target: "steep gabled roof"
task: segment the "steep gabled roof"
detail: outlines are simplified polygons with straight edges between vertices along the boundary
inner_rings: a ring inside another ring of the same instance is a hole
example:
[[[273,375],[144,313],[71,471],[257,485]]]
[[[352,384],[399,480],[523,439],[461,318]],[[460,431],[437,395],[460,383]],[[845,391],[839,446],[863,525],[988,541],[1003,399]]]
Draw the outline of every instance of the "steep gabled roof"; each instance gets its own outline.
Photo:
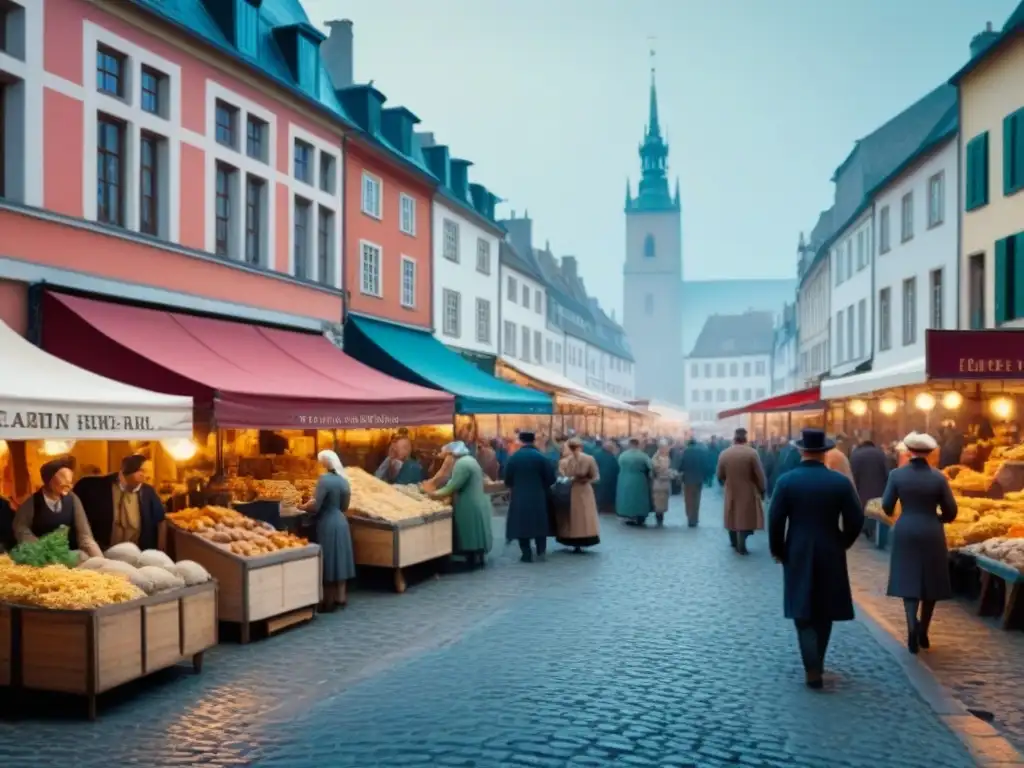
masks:
[[[739,315],[711,315],[706,321],[689,356],[691,358],[712,358],[735,357],[772,354],[774,347],[774,319],[771,311],[749,311]]]
[[[500,263],[544,285],[545,279],[532,259],[520,254],[509,242],[502,240],[499,244],[499,259]]]
[[[969,61],[950,78],[949,83],[956,86],[969,74],[975,70],[978,66],[1002,49],[1006,44],[1015,39],[1024,31],[1024,1],[1022,1],[1011,14],[1004,25],[1001,31],[989,44]]]

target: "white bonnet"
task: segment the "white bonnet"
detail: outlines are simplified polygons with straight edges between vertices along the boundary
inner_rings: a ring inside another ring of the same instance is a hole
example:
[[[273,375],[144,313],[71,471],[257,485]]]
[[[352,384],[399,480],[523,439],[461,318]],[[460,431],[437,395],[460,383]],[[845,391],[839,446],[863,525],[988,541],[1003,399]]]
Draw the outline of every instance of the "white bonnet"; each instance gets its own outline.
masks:
[[[939,446],[933,437],[926,433],[911,432],[903,439],[902,444],[908,451],[918,453],[930,453],[935,450]]]
[[[463,441],[454,441],[447,444],[442,448],[443,452],[449,453],[457,457],[469,455],[470,451]]]

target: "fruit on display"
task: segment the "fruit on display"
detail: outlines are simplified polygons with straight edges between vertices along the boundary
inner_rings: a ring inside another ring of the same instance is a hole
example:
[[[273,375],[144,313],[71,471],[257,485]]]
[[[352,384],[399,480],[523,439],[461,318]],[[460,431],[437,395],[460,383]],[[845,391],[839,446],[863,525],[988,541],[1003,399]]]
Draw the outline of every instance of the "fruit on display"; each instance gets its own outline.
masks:
[[[949,480],[950,486],[954,492],[973,493],[983,493],[988,491],[994,478],[994,474],[981,473],[962,465],[953,465],[941,470]]]
[[[309,544],[308,540],[286,532],[277,531],[272,525],[248,517],[232,509],[214,506],[207,506],[200,508],[191,508],[168,514],[167,519],[176,527],[192,533],[241,557],[256,557],[283,550],[305,547]]]
[[[982,542],[971,544],[963,548],[964,552],[975,555],[979,555],[1003,562],[1019,570],[1024,571],[1024,538],[995,537]]]
[[[1024,444],[1009,446],[1002,446],[994,448],[991,457],[994,459],[1001,459],[1005,461],[1024,461]]]
[[[6,555],[0,555],[0,602],[62,610],[80,610],[129,601],[143,597],[145,593],[133,584],[123,575],[105,573],[79,568],[72,569],[65,566],[52,564],[40,567],[18,564]]]
[[[418,489],[413,493],[408,486],[392,486],[360,468],[347,468],[346,473],[351,489],[351,500],[347,514],[392,522],[432,516],[450,510],[447,505],[429,498]]]
[[[62,565],[73,569],[78,563],[79,559],[77,553],[71,551],[69,544],[69,529],[65,526],[61,526],[55,530],[33,541],[20,544],[14,547],[10,554],[10,558],[15,564],[38,567],[49,565]]]

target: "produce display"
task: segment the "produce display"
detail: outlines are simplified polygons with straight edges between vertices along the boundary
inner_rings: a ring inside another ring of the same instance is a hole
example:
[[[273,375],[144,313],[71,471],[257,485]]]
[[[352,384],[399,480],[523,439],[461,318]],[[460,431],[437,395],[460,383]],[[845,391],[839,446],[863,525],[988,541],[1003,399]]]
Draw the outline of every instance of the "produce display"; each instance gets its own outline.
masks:
[[[943,474],[949,479],[950,486],[954,493],[984,493],[988,491],[992,484],[995,472],[990,473],[981,473],[963,465],[951,465],[942,470]],[[1002,462],[996,462],[995,471],[997,471]]]
[[[351,498],[348,514],[392,522],[432,516],[446,511],[450,508],[444,503],[430,499],[416,486],[392,486],[360,468],[347,468],[346,473],[351,489]]]
[[[995,537],[982,542],[971,544],[961,550],[969,554],[985,556],[1005,563],[1010,566],[1024,572],[1024,537]]]
[[[178,528],[190,532],[242,557],[257,557],[279,551],[307,546],[308,540],[286,532],[278,531],[270,525],[245,516],[235,510],[216,506],[206,506],[201,508],[191,508],[168,514],[166,519]]]
[[[139,590],[148,595],[204,583],[210,580],[211,576],[203,567],[192,561],[184,560],[177,563],[160,550],[141,550],[133,543],[121,543],[109,548],[102,557],[96,557],[86,560],[77,570],[87,571],[119,577],[127,580]]]
[[[146,594],[122,575],[78,568],[73,570],[64,565],[47,565],[40,567],[15,563],[11,558],[0,554],[0,602],[62,610],[81,610],[130,601],[142,597]]]
[[[70,550],[69,541],[69,532],[67,526],[60,526],[58,529],[39,538],[35,541],[22,543],[13,548],[10,554],[10,560],[19,565],[41,567],[49,565],[61,565],[72,569],[78,564],[79,558],[77,553]]]
[[[1024,504],[1019,498],[998,500],[972,497],[955,497],[958,507],[957,518],[944,526],[947,548],[958,549],[996,537],[1016,536],[1024,534]],[[898,520],[901,510],[898,502],[891,518],[886,518],[882,510],[881,499],[871,499],[865,509],[867,516],[891,524]],[[1017,496],[1024,497],[1023,492]]]

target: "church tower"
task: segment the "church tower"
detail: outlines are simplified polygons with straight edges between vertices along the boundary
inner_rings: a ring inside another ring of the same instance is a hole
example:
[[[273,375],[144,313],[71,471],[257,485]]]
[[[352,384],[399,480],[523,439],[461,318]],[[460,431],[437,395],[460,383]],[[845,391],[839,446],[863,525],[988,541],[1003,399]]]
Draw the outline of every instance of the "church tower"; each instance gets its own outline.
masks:
[[[635,359],[635,385],[638,398],[663,400],[685,406],[683,357],[689,350],[682,350],[682,268],[681,211],[678,178],[675,183],[674,194],[670,194],[667,170],[668,146],[662,135],[659,120],[654,67],[652,65],[647,126],[639,149],[641,176],[635,198],[627,179],[625,206],[626,226],[626,255],[624,269],[623,325]]]

